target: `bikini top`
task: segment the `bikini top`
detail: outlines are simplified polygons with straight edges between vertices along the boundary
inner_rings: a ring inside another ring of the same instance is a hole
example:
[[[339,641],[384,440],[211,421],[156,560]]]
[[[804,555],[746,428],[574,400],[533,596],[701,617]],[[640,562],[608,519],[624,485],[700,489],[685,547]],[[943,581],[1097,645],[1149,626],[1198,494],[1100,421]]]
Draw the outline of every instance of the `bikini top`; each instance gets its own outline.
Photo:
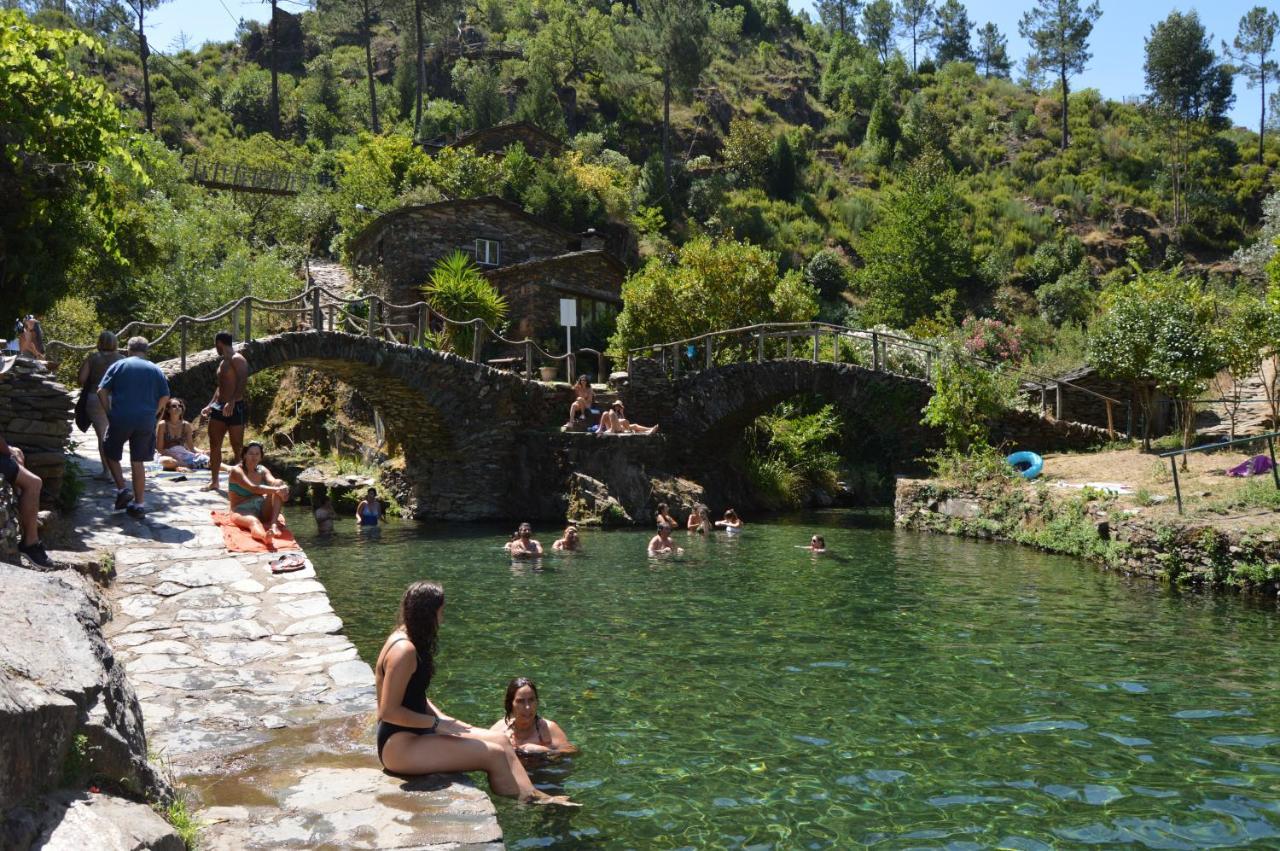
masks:
[[[169,432],[169,424],[165,423],[163,427],[163,449],[167,449],[184,443],[183,436],[184,429],[180,428],[179,433],[176,438]]]
[[[229,491],[243,497],[252,497],[258,495],[237,482],[229,481],[228,486]],[[254,471],[255,473],[262,474],[263,469],[260,464]]]

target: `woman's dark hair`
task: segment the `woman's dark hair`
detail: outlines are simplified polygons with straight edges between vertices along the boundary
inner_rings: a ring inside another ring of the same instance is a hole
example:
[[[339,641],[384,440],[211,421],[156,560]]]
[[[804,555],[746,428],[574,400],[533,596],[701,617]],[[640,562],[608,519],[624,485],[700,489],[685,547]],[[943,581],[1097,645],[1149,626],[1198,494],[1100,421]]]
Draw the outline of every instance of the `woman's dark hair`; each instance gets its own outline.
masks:
[[[667,514],[669,510],[668,504],[664,502],[657,504],[658,511],[662,514]]]
[[[515,695],[523,687],[527,686],[532,689],[536,700],[540,701],[537,688],[533,681],[526,677],[517,677],[510,680],[508,684],[504,700],[504,720],[510,720],[512,713]]]
[[[724,517],[728,518],[737,519],[737,515],[734,509],[730,508],[726,509]]]
[[[399,615],[399,622],[417,652],[420,665],[425,665],[428,678],[434,674],[434,656],[437,650],[438,626],[438,612],[446,600],[441,585],[425,580],[419,580],[409,585],[402,599]]]
[[[250,441],[243,446],[240,459],[242,463],[246,455],[250,449],[257,448],[261,456],[265,458],[265,450],[262,443],[255,441]]]

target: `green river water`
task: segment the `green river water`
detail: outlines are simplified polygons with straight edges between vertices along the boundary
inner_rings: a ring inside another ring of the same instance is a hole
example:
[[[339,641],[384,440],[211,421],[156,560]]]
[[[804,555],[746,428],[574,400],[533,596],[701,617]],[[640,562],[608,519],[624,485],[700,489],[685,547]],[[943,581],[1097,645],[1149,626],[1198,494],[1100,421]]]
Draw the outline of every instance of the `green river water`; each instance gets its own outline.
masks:
[[[1098,846],[1186,849],[1229,846],[1280,847],[1280,713],[1276,610],[1230,597],[1182,596],[1107,575],[1086,564],[1019,548],[893,531],[884,515],[831,512],[747,527],[741,536],[677,537],[688,550],[681,560],[649,560],[642,531],[584,532],[585,553],[514,566],[500,548],[506,528],[392,523],[375,539],[358,537],[348,523],[331,542],[299,535],[360,653],[372,664],[407,582],[425,577],[442,582],[448,598],[433,698],[446,712],[476,724],[497,720],[507,678],[525,674],[539,683],[543,715],[559,722],[582,752],[565,763],[533,773],[536,783],[582,802],[580,811],[497,803],[508,848],[1040,848]],[[825,535],[831,554],[817,557],[799,548],[814,531]],[[548,549],[558,529],[536,533]]]

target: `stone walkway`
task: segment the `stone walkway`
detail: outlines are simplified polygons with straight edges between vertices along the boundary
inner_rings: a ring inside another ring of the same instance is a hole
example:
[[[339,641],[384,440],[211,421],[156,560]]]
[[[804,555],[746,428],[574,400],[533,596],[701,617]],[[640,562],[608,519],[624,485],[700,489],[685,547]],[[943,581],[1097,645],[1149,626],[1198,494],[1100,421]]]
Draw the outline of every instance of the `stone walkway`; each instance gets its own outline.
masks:
[[[267,565],[270,554],[228,554],[209,511],[226,507],[225,496],[198,492],[208,474],[194,474],[189,481],[148,480],[148,517],[139,522],[111,509],[111,486],[92,481],[72,519],[83,546],[114,553],[117,579],[107,593],[115,615],[103,630],[141,702],[150,751],[194,798],[205,827],[200,836],[201,849],[320,848],[328,849],[501,848],[501,833],[490,798],[459,775],[407,781],[384,774],[376,760],[373,738],[373,674],[349,640],[309,562],[303,571],[274,576]],[[76,433],[82,469],[93,474],[100,470],[92,438]],[[302,523],[306,511],[286,509],[286,516]]]

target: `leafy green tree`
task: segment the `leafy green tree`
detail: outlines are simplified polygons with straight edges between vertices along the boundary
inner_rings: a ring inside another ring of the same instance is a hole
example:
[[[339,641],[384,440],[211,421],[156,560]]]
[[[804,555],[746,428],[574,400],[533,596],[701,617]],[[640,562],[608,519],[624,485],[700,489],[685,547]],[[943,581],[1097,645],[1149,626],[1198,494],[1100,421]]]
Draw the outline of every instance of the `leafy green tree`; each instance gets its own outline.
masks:
[[[1249,88],[1261,87],[1259,130],[1258,163],[1263,164],[1267,104],[1266,87],[1267,82],[1280,76],[1280,67],[1275,60],[1269,58],[1280,26],[1280,16],[1262,6],[1255,6],[1241,17],[1232,46],[1222,43],[1223,52],[1234,61],[1236,72],[1245,76]]]
[[[922,424],[942,430],[946,449],[953,453],[967,453],[988,443],[991,422],[1005,406],[1003,389],[995,371],[981,364],[972,357],[953,339],[942,344],[934,363],[933,385],[934,392],[923,412]]]
[[[1200,292],[1196,281],[1183,278],[1181,268],[1165,271],[1147,272],[1103,291],[1104,313],[1090,330],[1089,359],[1102,376],[1131,382],[1143,412],[1145,448],[1149,448],[1152,392],[1157,389],[1169,396],[1178,406],[1183,447],[1189,446],[1194,423],[1194,402],[1223,363],[1214,328],[1216,321],[1212,305]]]
[[[72,51],[97,49],[99,44],[76,30],[49,29],[32,24],[21,10],[0,10],[0,198],[0,317],[43,311],[69,289],[69,270],[82,253],[101,253],[125,263],[118,241],[120,225],[113,196],[114,177],[146,180],[122,130],[122,118],[113,98],[100,81],[84,75],[69,64]]]
[[[477,130],[492,127],[502,122],[506,115],[507,103],[499,88],[499,80],[495,68],[488,67],[487,63],[467,67],[461,75],[464,89],[464,98],[471,130]],[[415,120],[415,126],[421,127],[421,118]]]
[[[887,63],[893,51],[896,14],[892,0],[872,0],[863,10],[863,31],[867,44],[877,52],[882,63]]]
[[[882,165],[888,165],[892,162],[901,134],[897,111],[890,96],[884,94],[876,100],[869,118],[864,144],[871,153],[872,157]]]
[[[799,179],[798,166],[794,153],[786,133],[776,136],[770,148],[768,164],[768,189],[771,196],[781,200],[790,200],[794,196]]]
[[[1212,385],[1213,395],[1222,400],[1230,421],[1230,438],[1235,439],[1238,413],[1244,401],[1244,385],[1253,378],[1259,379],[1264,388],[1268,389],[1268,367],[1280,341],[1280,315],[1273,311],[1265,299],[1252,293],[1245,293],[1238,297],[1229,305],[1225,321],[1216,326],[1217,340],[1226,369],[1213,377]],[[1274,380],[1267,400],[1272,403],[1272,416],[1277,413],[1274,403]]]
[[[993,22],[989,22],[977,30],[978,42],[976,60],[984,76],[1005,79],[1010,77],[1011,64],[1007,50],[1007,39]]]
[[[735,174],[739,184],[745,186],[759,186],[769,165],[770,149],[769,136],[762,126],[755,122],[745,118],[733,118],[730,124],[730,131],[722,149],[722,155],[726,168]]]
[[[505,299],[484,276],[469,256],[461,251],[456,251],[436,262],[428,280],[421,288],[425,299],[433,310],[451,320],[442,331],[446,349],[465,357],[471,357],[474,349],[475,327],[455,324],[479,319],[496,331],[500,331],[508,313],[508,305]]]
[[[817,295],[796,270],[779,277],[777,270],[777,255],[753,244],[697,236],[681,247],[675,259],[653,258],[624,282],[622,294],[624,303],[609,350],[614,357],[624,358],[628,350],[641,345],[676,340],[703,333],[764,322],[806,322],[817,313]]]
[[[1041,317],[1056,326],[1072,323],[1083,324],[1092,313],[1094,295],[1091,276],[1087,262],[1081,262],[1078,266],[1061,274],[1052,281],[1041,285],[1035,293]]]
[[[933,0],[901,0],[898,10],[898,21],[902,34],[911,42],[911,59],[913,72],[918,70],[917,53],[918,46],[921,42],[926,41],[934,15]]]
[[[639,52],[654,62],[659,69],[663,95],[663,169],[664,185],[668,194],[674,187],[671,158],[670,104],[674,95],[685,96],[694,88],[709,59],[705,46],[709,30],[708,6],[700,0],[636,0],[639,16],[639,22],[632,27],[634,40]]]
[[[1082,72],[1091,55],[1088,49],[1088,40],[1095,22],[1102,14],[1096,0],[1081,8],[1080,0],[1035,0],[1035,6],[1023,14],[1019,24],[1019,33],[1031,44],[1031,56],[1036,68],[1045,69],[1057,74],[1061,97],[1061,146],[1064,151],[1069,147],[1068,115],[1069,111],[1069,77]]]
[[[555,91],[555,83],[549,69],[540,66],[532,68],[527,86],[516,101],[516,119],[530,122],[558,138],[564,138],[567,132],[563,109]]]
[[[804,279],[820,296],[823,300],[834,301],[842,295],[851,283],[851,267],[835,250],[823,249],[813,256],[804,269]]]
[[[839,33],[847,37],[854,37],[856,30],[856,17],[858,9],[862,5],[861,0],[818,0],[817,7],[819,18],[823,25],[833,32]]]
[[[954,61],[974,61],[971,37],[973,25],[968,16],[967,9],[960,0],[946,0],[937,9],[935,16],[935,27],[932,33],[935,44],[935,56],[937,64],[941,66]]]
[[[1205,126],[1219,124],[1234,100],[1231,70],[1219,62],[1204,28],[1194,11],[1184,14],[1176,11],[1153,26],[1146,43],[1145,75],[1152,103],[1166,116],[1172,156],[1170,163],[1174,225],[1184,224],[1189,218],[1186,183],[1193,151]]]
[[[856,289],[868,299],[864,313],[868,321],[902,328],[945,309],[954,300],[957,290],[973,275],[973,259],[963,226],[966,210],[955,179],[938,152],[929,150],[909,166],[858,247],[866,265],[855,274]]]
[[[149,133],[153,130],[153,106],[150,77],[150,51],[145,31],[145,15],[148,10],[157,8],[166,0],[125,0],[129,8],[133,12],[137,25],[138,52],[142,71],[143,83],[145,127]]]

